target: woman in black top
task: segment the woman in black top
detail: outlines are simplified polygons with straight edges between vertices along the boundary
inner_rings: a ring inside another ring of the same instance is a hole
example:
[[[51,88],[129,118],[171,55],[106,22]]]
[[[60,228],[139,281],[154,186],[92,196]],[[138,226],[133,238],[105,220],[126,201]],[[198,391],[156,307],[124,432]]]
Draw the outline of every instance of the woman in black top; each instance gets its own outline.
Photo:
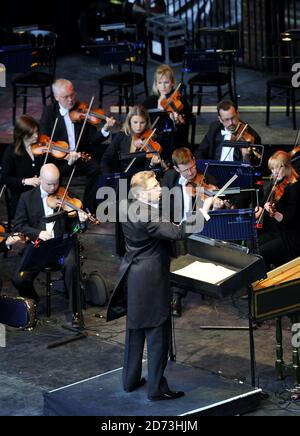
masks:
[[[162,131],[157,138],[157,140],[162,146],[164,150],[161,157],[171,162],[171,155],[174,149],[182,147],[188,147],[188,143],[189,125],[190,125],[192,116],[190,107],[186,99],[181,95],[180,100],[183,106],[179,113],[175,112],[169,113],[169,121],[167,126],[164,126],[164,131],[173,131],[172,139],[170,141],[170,136]],[[156,70],[154,77],[153,88],[152,86],[153,95],[146,99],[143,104],[147,109],[154,109],[165,110],[161,105],[162,100],[170,97],[176,88],[176,81],[175,74],[172,68],[165,64],[161,64]]]
[[[13,217],[15,212],[20,195],[24,192],[38,186],[40,169],[44,161],[44,156],[37,157],[33,155],[31,148],[32,145],[38,141],[39,133],[39,126],[35,119],[27,115],[24,115],[17,118],[14,130],[14,143],[7,148],[4,155],[2,165],[2,182],[8,186],[11,198],[11,209]]]
[[[267,185],[265,190],[263,228],[259,237],[259,250],[265,261],[267,268],[270,269],[274,266],[277,267],[299,256],[300,254],[300,237],[299,214],[300,210],[299,201],[299,176],[293,168],[291,163],[290,156],[285,151],[277,151],[269,160],[268,164],[269,168],[272,172],[272,180]],[[257,214],[257,219],[263,213],[263,209],[261,207]],[[268,198],[272,192],[272,196]],[[274,190],[271,190],[274,185]]]
[[[131,108],[127,116],[121,131],[115,135],[111,143],[106,150],[101,161],[101,169],[102,173],[107,174],[114,172],[125,172],[132,160],[130,157],[127,159],[122,159],[122,155],[143,151],[142,147],[143,143],[143,133],[149,129],[150,129],[150,118],[147,110],[142,106],[138,105]],[[147,159],[144,157],[136,157],[130,168],[130,172],[137,172],[148,168],[158,163],[159,159],[156,154],[151,159]]]

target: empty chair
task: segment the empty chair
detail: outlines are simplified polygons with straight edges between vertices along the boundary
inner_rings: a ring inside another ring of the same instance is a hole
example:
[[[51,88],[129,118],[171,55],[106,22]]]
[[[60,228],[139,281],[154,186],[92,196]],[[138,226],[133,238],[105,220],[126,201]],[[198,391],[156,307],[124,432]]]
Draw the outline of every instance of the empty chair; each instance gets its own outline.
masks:
[[[19,97],[23,97],[23,114],[25,114],[27,109],[27,105],[28,89],[41,89],[41,92],[43,105],[46,105],[47,98],[51,98],[53,102],[53,96],[51,86],[55,77],[56,60],[55,51],[57,34],[51,31],[45,30],[35,30],[28,32],[27,36],[32,48],[32,61],[30,71],[17,75],[12,79],[13,95],[13,125],[15,122],[17,107],[17,101]],[[46,94],[46,88],[50,88],[48,96]]]
[[[129,105],[134,105],[136,97],[135,91],[135,87],[141,84],[144,84],[144,92],[148,97],[147,72],[147,44],[143,42],[133,42],[135,43],[117,44],[106,44],[99,46],[99,50],[100,64],[105,65],[113,64],[117,66],[118,71],[104,76],[99,79],[99,106],[103,107],[103,98],[105,96],[117,93],[118,99],[119,113],[121,113],[122,104],[125,104],[127,113],[129,109]],[[108,92],[104,93],[105,88],[111,88]]]
[[[232,84],[232,69],[226,58],[222,58],[218,53],[207,50],[187,50],[184,56],[183,73],[197,73],[188,80],[190,103],[193,107],[194,95],[194,88],[198,87],[197,96],[198,94],[198,99],[197,114],[199,115],[201,110],[203,91],[203,87],[217,87],[217,98],[220,102],[228,93],[231,100],[234,101],[234,96]],[[223,93],[222,87],[226,85],[227,87],[227,91]]]

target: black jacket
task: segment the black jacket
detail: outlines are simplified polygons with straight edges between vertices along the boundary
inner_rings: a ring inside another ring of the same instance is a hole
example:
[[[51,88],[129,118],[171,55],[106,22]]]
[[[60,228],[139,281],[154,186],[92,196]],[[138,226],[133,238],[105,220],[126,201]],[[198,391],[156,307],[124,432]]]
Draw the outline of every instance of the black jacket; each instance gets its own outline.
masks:
[[[166,321],[170,312],[171,291],[170,286],[170,276],[171,240],[180,240],[184,238],[186,233],[185,223],[179,226],[161,220],[159,210],[134,200],[130,205],[134,210],[132,216],[127,215],[126,210],[122,210],[128,220],[122,224],[126,245],[126,252],[120,268],[120,277],[112,296],[108,307],[107,322],[127,314],[127,328],[133,329],[157,327]],[[142,216],[143,220],[137,219]]]
[[[50,137],[55,123],[56,118],[58,118],[57,125],[54,133],[53,140],[56,141],[64,141],[68,143],[68,136],[66,127],[64,119],[60,113],[58,101],[54,103],[45,107],[40,122],[40,133],[47,135]],[[107,139],[101,134],[103,133],[97,131],[96,127],[91,125],[87,123],[85,127],[79,144],[78,151],[87,151],[89,152],[93,150],[93,147],[97,146]],[[75,141],[77,142],[81,129],[83,123],[74,123],[75,131]]]
[[[128,159],[122,160],[121,157],[122,154],[129,154],[131,145],[132,137],[131,135],[127,135],[123,132],[118,132],[113,138],[111,144],[107,148],[103,155],[100,165],[101,171],[104,174],[108,174],[114,172],[124,172],[132,159]],[[149,168],[150,160],[143,157],[138,157],[134,163],[131,167],[130,172],[136,172],[144,170]]]
[[[26,151],[21,157],[14,154],[15,145],[11,144],[5,151],[2,164],[2,176],[1,180],[3,184],[6,184],[9,188],[11,199],[11,209],[13,216],[14,214],[21,194],[32,189],[32,186],[24,186],[22,183],[22,179],[31,178],[40,174],[40,170],[44,162],[45,156],[35,157],[34,162],[30,157]],[[53,162],[50,156],[49,162]]]
[[[279,238],[284,242],[287,252],[287,256],[291,259],[300,256],[300,225],[299,221],[300,207],[299,201],[300,195],[300,185],[299,181],[293,184],[290,184],[286,187],[282,196],[276,205],[276,210],[283,214],[283,219],[280,223],[271,218],[267,212],[264,213],[263,226],[262,234],[268,233],[273,235],[274,238]],[[265,190],[266,194],[263,203],[264,205],[273,185],[271,182],[266,185]]]
[[[43,200],[42,202],[40,187],[37,187],[21,195],[19,203],[16,212],[14,223],[14,231],[19,232],[27,236],[33,241],[34,241],[38,238],[39,234],[42,230],[46,230],[46,225],[43,221],[44,213]],[[78,224],[78,219],[70,219],[66,216],[64,220],[58,220],[54,227],[54,231],[55,237],[67,232],[71,232],[74,226]]]
[[[188,147],[189,142],[188,138],[189,134],[189,127],[191,123],[192,115],[190,107],[188,101],[183,97],[181,97],[181,101],[184,105],[182,110],[181,110],[180,114],[184,116],[185,120],[185,124],[176,124],[174,128],[174,134],[172,147],[171,151],[177,148],[182,147]],[[159,97],[155,95],[150,96],[143,102],[143,106],[147,109],[156,109],[158,106],[158,101]],[[173,122],[169,118],[170,128],[172,128]],[[157,136],[157,141],[160,142],[160,138],[161,134]]]
[[[197,159],[220,160],[222,150],[221,143],[223,142],[224,138],[221,133],[224,128],[222,124],[218,121],[211,123],[211,124],[207,133],[201,143],[195,151],[195,155]],[[249,126],[247,131],[255,138],[254,143],[257,144],[261,144],[261,139],[257,132]],[[242,159],[241,153],[239,149],[236,149],[234,156],[234,160],[241,161]]]

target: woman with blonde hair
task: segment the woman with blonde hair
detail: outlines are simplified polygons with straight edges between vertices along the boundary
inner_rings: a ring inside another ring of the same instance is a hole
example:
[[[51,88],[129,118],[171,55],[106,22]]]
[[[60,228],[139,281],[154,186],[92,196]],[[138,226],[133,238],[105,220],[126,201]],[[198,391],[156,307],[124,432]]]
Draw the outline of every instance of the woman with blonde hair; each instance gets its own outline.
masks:
[[[257,215],[257,219],[262,225],[262,230],[259,239],[259,250],[265,261],[268,269],[279,266],[287,262],[300,255],[300,231],[299,220],[300,204],[298,175],[292,166],[291,160],[289,154],[283,151],[277,151],[269,160],[268,165],[271,172],[271,179],[265,188],[265,194],[263,203],[263,207],[259,208]]]
[[[102,173],[107,174],[117,171],[118,172],[124,172],[132,159],[120,159],[122,154],[128,154],[142,151],[143,141],[143,133],[151,127],[150,122],[150,118],[147,110],[142,105],[136,105],[131,108],[124,122],[122,130],[115,135],[111,143],[106,150],[101,161],[101,167]],[[137,157],[130,169],[132,173],[146,169],[150,166],[149,165],[157,163],[157,157],[154,155],[152,159],[147,159],[144,157]]]
[[[180,147],[188,147],[189,124],[190,125],[192,116],[189,104],[185,97],[181,95],[180,100],[184,107],[178,112],[172,112],[168,111],[169,117],[168,125],[164,127],[165,132],[159,132],[160,134],[158,141],[163,146],[164,152],[162,155],[165,159],[171,161],[171,155],[173,150]],[[148,109],[165,110],[162,104],[162,100],[169,98],[176,89],[176,79],[174,71],[169,65],[163,64],[158,66],[155,72],[152,90],[153,94],[146,99],[143,104]],[[169,130],[173,131],[172,140],[166,134]]]

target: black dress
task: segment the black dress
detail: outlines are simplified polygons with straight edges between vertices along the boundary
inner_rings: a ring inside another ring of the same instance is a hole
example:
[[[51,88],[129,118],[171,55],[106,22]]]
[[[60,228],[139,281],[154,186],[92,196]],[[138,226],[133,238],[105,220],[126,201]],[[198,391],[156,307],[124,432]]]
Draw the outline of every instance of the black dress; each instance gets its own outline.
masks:
[[[288,185],[285,189],[284,193],[279,201],[276,205],[276,210],[284,215],[282,222],[278,222],[274,219],[270,217],[266,210],[264,213],[263,228],[259,237],[259,250],[265,261],[267,267],[269,270],[272,264],[276,267],[292,260],[300,255],[300,233],[299,214],[300,210],[299,199],[299,190],[300,186],[298,182]],[[271,183],[266,186],[266,193],[270,192],[271,187]]]
[[[155,140],[160,143],[163,149],[162,158],[167,162],[171,162],[171,157],[172,153],[176,148],[185,147],[189,147],[189,127],[191,123],[192,115],[190,107],[188,102],[183,96],[180,99],[184,106],[179,115],[183,115],[185,122],[184,124],[175,124],[169,116],[165,117],[166,123],[168,125],[165,125],[163,131],[158,130],[158,134]],[[143,103],[143,106],[147,109],[158,109],[158,104],[159,96],[153,95],[147,98]],[[166,96],[169,97],[170,94]]]
[[[14,216],[19,199],[22,193],[28,191],[34,187],[30,186],[24,186],[22,183],[22,179],[35,177],[39,176],[41,167],[43,166],[45,156],[35,157],[33,161],[27,152],[20,156],[17,156],[14,152],[15,147],[12,143],[6,150],[3,158],[2,167],[2,182],[8,186],[11,198],[11,208],[12,216]]]

